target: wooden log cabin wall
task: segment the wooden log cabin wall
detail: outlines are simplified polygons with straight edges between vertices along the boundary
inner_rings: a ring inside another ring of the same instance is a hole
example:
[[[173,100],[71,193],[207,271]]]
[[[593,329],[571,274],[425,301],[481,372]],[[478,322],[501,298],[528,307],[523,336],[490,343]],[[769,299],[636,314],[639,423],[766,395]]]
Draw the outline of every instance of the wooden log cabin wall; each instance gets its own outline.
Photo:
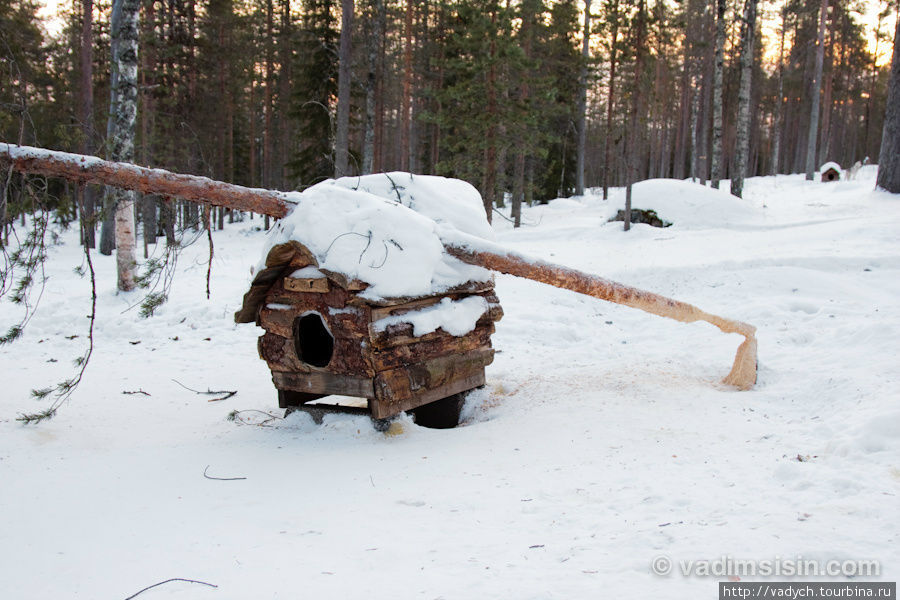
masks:
[[[265,266],[256,276],[234,320],[240,323],[255,322],[266,331],[258,340],[259,355],[269,365],[281,407],[297,406],[331,394],[366,398],[370,414],[377,419],[384,419],[485,385],[485,366],[492,362],[491,333],[503,313],[494,291],[493,281],[473,281],[428,297],[371,300],[362,296],[367,284],[319,267],[313,254],[297,240],[274,246],[267,255]],[[471,331],[455,336],[442,328],[417,336],[411,319],[417,312],[474,297],[482,298],[483,311]]]

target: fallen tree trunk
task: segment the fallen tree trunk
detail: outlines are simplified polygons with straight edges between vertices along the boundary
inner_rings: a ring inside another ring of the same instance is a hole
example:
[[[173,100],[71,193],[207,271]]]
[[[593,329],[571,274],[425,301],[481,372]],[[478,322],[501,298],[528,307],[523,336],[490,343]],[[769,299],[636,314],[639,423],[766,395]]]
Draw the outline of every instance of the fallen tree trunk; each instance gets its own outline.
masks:
[[[757,379],[757,344],[754,326],[707,313],[692,305],[562,266],[548,263],[512,252],[495,244],[454,231],[447,231],[441,240],[448,253],[467,263],[566,289],[683,322],[705,321],[714,325],[724,332],[741,334],[746,340],[739,346],[731,372],[723,381],[742,390],[751,389]],[[284,193],[229,184],[201,177],[139,167],[128,163],[115,163],[92,157],[0,143],[0,165],[25,173],[59,177],[83,183],[96,183],[263,214],[280,219],[289,213],[295,202]]]
[[[39,148],[0,143],[0,165],[24,173],[62,178],[80,183],[89,183],[112,186],[124,189],[170,197],[176,197],[200,203],[269,215],[278,218],[284,217],[292,208],[284,193],[268,190],[242,187],[199,176],[179,174],[160,169],[151,169],[127,163],[106,161],[96,157],[47,150]]]

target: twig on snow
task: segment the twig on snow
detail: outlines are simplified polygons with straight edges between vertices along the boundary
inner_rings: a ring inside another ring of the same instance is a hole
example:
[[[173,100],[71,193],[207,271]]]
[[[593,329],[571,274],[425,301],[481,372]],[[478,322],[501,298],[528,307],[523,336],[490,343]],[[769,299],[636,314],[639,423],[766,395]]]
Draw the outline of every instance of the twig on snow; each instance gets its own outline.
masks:
[[[277,420],[282,420],[284,418],[264,411],[253,409],[247,409],[245,410],[234,410],[227,415],[226,419],[244,425],[254,425],[264,427],[268,427],[270,422]],[[265,415],[266,418],[258,422],[251,422],[244,419],[242,415],[244,413],[258,413],[261,415]]]
[[[145,588],[124,599],[127,600],[131,600],[140,594],[153,588],[172,582],[178,581],[199,584],[215,588],[219,587],[217,585],[201,581],[182,578],[173,578],[154,584]]]
[[[225,478],[210,476],[207,473],[209,468],[208,464],[205,469],[203,474],[205,478],[212,480],[228,481],[241,480],[246,480],[248,477],[233,477]]]
[[[126,390],[121,393],[124,395],[139,395],[137,394],[144,395],[149,397],[152,395],[141,389],[134,391],[130,391]]]
[[[173,378],[172,381],[174,382],[183,388],[194,393],[202,395],[215,395],[224,394],[224,396],[208,400],[208,402],[213,402],[225,400],[237,394],[237,390],[232,391],[226,390],[219,390],[215,391],[208,389],[205,392],[193,389],[188,387]]]

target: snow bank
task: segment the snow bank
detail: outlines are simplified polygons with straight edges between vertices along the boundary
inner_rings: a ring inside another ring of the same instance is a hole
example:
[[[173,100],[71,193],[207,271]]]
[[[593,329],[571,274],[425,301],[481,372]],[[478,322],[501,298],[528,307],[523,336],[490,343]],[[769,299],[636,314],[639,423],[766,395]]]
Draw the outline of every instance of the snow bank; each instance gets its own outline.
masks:
[[[671,179],[653,179],[636,183],[632,188],[632,207],[647,210],[654,210],[660,218],[671,223],[676,227],[687,229],[702,229],[751,223],[759,220],[760,216],[750,202],[732,195],[724,190],[716,190],[693,182]],[[609,204],[610,217],[614,216],[618,210],[624,209],[625,199],[624,192],[619,192]]]
[[[385,317],[375,322],[374,327],[376,331],[383,331],[391,325],[409,323],[413,325],[413,336],[418,337],[431,333],[440,328],[454,336],[463,336],[474,330],[478,319],[489,310],[489,303],[481,296],[471,296],[458,300],[442,299],[438,304],[399,315]]]
[[[321,268],[341,273],[370,285],[361,295],[370,299],[430,295],[473,281],[486,281],[492,277],[487,269],[464,264],[446,253],[437,234],[438,223],[456,228],[473,236],[493,237],[477,191],[466,183],[438,177],[413,176],[406,172],[325,181],[300,193],[289,194],[289,200],[296,203],[296,207],[270,231],[258,270],[264,267],[265,258],[273,246],[293,240],[300,242],[314,254]]]

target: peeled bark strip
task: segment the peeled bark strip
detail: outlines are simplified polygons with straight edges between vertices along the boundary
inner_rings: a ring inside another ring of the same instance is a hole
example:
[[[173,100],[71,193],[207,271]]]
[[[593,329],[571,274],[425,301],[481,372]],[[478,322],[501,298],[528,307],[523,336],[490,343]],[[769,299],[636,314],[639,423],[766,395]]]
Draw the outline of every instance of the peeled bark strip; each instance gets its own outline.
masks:
[[[463,262],[566,289],[683,322],[706,321],[726,333],[735,333],[745,336],[745,341],[739,346],[732,369],[723,382],[743,390],[752,389],[757,377],[757,344],[754,326],[707,313],[692,305],[572,269],[528,258],[476,238],[468,243],[465,235],[455,231],[451,239],[442,239],[445,250]],[[12,165],[17,171],[118,186],[243,210],[250,210],[278,218],[284,217],[295,204],[284,194],[214,181],[206,178],[148,169],[124,163],[111,163],[97,158],[0,143],[0,166]]]

